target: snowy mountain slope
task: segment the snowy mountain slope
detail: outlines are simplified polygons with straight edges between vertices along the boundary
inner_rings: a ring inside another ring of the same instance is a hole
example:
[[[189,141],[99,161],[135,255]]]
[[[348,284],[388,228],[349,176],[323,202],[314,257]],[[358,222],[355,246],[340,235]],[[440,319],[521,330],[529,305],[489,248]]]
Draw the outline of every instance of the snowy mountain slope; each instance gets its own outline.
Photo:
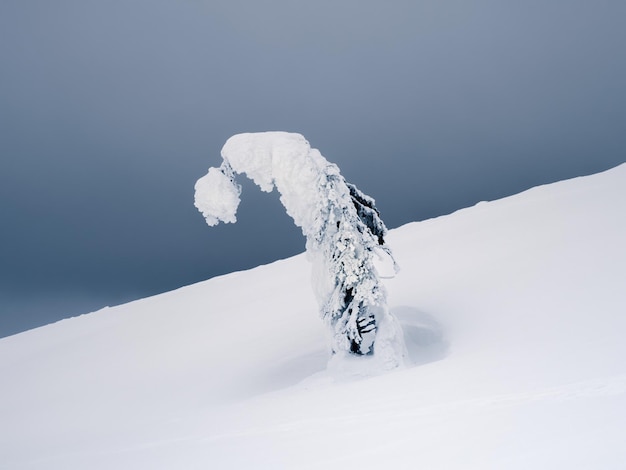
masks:
[[[481,204],[444,217],[404,226],[389,233],[389,242],[402,269],[395,279],[386,281],[390,304],[402,323],[413,367],[368,378],[351,377],[351,366],[326,372],[326,345],[310,285],[309,266],[303,255],[214,279],[168,293],[64,321],[0,340],[0,469],[335,468],[550,468],[623,468],[626,461],[626,342],[623,338],[626,327],[626,164],[604,173],[539,187],[509,198]]]

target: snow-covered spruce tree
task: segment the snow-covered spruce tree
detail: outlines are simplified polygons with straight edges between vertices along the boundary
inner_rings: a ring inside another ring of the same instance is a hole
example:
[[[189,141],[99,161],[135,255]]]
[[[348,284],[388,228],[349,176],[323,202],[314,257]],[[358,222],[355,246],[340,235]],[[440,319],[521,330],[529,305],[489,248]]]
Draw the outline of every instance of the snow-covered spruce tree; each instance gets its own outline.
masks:
[[[385,288],[381,285],[374,261],[375,257],[389,257],[395,266],[391,253],[385,242],[386,228],[372,199],[364,194],[342,177],[337,166],[329,162],[299,134],[280,132],[266,132],[235,135],[228,140],[222,150],[223,164],[218,168],[212,168],[195,184],[195,205],[202,213],[210,227],[220,222],[235,223],[241,188],[235,181],[235,174],[244,173],[264,191],[269,192],[276,186],[287,212],[301,229],[306,238],[307,255],[313,266],[313,283],[322,319],[330,328],[332,353],[338,355],[375,356],[386,370],[403,364],[404,348],[401,330],[387,308]]]

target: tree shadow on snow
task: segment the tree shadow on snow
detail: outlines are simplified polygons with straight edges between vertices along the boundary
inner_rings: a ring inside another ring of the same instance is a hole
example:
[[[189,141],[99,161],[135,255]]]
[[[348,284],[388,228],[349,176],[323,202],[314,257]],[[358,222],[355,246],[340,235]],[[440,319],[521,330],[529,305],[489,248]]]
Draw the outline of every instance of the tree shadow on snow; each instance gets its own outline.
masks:
[[[329,357],[324,345],[320,343],[319,347],[315,347],[297,356],[288,358],[263,370],[258,376],[249,377],[250,383],[245,388],[250,395],[275,391],[299,384],[313,385],[318,378],[323,384],[327,375],[327,365]],[[410,306],[398,306],[391,309],[392,314],[396,317],[402,328],[408,355],[407,367],[414,367],[443,359],[448,355],[449,345],[445,337],[444,331],[440,323],[432,316]],[[363,377],[357,374],[353,377],[348,374],[342,379]]]
[[[268,392],[283,389],[295,385],[308,378],[316,374],[325,370],[328,360],[328,354],[321,344],[319,349],[313,349],[298,356],[287,359],[264,370],[262,378],[259,378],[259,385],[263,392]]]
[[[392,314],[397,318],[402,328],[405,342],[409,358],[410,366],[417,366],[440,360],[444,358],[448,355],[449,345],[445,337],[444,331],[440,323],[432,316],[410,306],[398,306],[391,309]]]

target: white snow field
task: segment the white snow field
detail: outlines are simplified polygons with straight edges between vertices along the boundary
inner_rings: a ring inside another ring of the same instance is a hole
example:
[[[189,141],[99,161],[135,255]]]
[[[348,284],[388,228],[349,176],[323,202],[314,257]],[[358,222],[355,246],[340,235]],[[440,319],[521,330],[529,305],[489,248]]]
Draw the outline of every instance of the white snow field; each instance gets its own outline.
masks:
[[[390,232],[388,240],[402,269],[397,278],[385,281],[390,307],[401,321],[413,365],[372,377],[356,377],[350,364],[327,371],[327,345],[310,284],[310,267],[303,255],[213,279],[161,295],[63,321],[0,340],[0,469],[305,469],[310,468],[497,469],[626,469],[626,168],[625,164],[606,172],[536,188],[502,200],[482,203],[441,218],[406,225]]]

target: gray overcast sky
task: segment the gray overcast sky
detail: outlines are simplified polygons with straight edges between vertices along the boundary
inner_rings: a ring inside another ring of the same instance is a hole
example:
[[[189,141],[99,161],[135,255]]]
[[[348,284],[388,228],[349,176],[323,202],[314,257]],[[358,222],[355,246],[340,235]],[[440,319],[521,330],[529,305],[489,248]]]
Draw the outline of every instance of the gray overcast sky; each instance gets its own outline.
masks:
[[[347,179],[375,198],[389,227],[444,214],[480,201],[499,198],[539,184],[604,170],[626,161],[626,27],[626,1],[532,0],[509,2],[483,0],[294,1],[210,0],[1,0],[0,11],[0,336],[267,262],[303,251],[304,240],[279,203],[277,194],[266,194],[245,183],[238,224],[209,228],[193,206],[194,181],[220,162],[219,151],[229,135],[246,131],[282,130],[301,132],[328,159],[338,164]]]

